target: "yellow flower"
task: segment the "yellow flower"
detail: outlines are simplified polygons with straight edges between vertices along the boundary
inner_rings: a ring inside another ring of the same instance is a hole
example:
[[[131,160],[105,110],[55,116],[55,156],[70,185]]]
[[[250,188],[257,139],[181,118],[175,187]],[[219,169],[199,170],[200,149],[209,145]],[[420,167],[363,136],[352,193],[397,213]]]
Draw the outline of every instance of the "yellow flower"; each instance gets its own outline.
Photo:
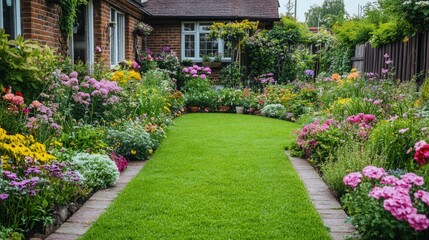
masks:
[[[131,154],[134,155],[138,152],[135,150],[131,150]]]
[[[163,107],[166,111],[171,112],[169,108],[166,106]]]
[[[150,156],[151,155],[153,154],[153,150],[151,148],[149,151]]]
[[[419,107],[420,105],[420,100],[416,100],[414,104],[415,107]]]

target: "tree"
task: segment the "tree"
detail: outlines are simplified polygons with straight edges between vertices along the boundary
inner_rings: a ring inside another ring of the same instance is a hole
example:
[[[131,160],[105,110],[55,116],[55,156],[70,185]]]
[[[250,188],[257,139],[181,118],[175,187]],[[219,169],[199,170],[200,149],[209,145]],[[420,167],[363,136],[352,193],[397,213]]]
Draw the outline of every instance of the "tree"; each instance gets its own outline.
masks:
[[[295,8],[293,0],[288,0],[288,3],[284,6],[286,7],[286,11],[285,16],[288,17],[293,18],[294,16],[294,6]]]
[[[345,11],[345,6],[343,0],[324,0],[322,6],[314,5],[305,13],[306,18],[306,22],[308,26],[324,26],[330,28],[333,24],[344,21],[346,12]]]

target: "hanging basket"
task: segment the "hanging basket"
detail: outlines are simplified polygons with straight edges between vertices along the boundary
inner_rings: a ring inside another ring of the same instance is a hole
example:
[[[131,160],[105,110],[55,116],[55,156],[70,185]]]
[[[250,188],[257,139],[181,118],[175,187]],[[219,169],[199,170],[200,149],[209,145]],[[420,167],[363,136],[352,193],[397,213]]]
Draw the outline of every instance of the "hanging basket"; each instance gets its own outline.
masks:
[[[133,32],[135,35],[140,36],[146,36],[150,35],[150,33],[155,29],[149,25],[145,23],[141,22],[137,24]]]

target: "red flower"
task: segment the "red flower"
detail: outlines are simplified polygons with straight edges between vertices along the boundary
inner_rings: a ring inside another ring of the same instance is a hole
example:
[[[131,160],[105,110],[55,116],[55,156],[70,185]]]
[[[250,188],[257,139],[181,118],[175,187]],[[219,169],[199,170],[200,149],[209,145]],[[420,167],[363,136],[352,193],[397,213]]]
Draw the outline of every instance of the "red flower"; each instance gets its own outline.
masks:
[[[414,156],[414,159],[421,165],[422,165],[426,164],[428,159],[429,159],[429,144],[425,144],[417,150]]]
[[[23,97],[21,96],[23,96],[22,92],[18,92],[20,91],[16,92],[15,91],[15,95]]]

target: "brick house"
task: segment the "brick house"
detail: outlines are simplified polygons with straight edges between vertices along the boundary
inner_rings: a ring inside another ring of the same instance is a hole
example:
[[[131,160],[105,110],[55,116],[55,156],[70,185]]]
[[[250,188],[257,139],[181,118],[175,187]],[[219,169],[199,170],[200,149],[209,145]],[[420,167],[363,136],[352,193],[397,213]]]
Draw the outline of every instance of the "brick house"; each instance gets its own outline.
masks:
[[[231,61],[231,51],[221,39],[213,40],[209,38],[209,27],[213,22],[226,21],[238,21],[246,19],[253,21],[259,21],[259,28],[271,28],[275,21],[279,21],[279,4],[278,0],[148,0],[145,5],[146,14],[145,21],[155,29],[149,37],[147,46],[154,52],[160,52],[164,46],[169,46],[173,50],[177,52],[181,60],[187,59],[197,62],[201,62],[203,55],[221,54],[223,62]]]
[[[62,35],[59,25],[59,21],[61,9],[56,0],[2,0],[0,3],[0,12],[4,13],[0,19],[0,28],[4,28],[8,34],[10,34],[12,39],[21,34],[24,38],[37,40],[41,43],[57,49],[61,52],[68,52],[74,60],[81,60],[93,63],[95,59],[95,50],[96,46],[101,47],[102,51],[99,55],[106,59],[112,65],[116,65],[121,59],[134,59],[134,41],[133,30],[137,23],[142,20],[145,12],[141,0],[88,0],[88,4],[84,6],[80,6],[72,37],[68,39]]]
[[[103,50],[97,57],[103,57],[112,66],[124,59],[133,59],[135,55],[135,37],[133,33],[135,26],[142,20],[154,27],[154,31],[148,38],[147,46],[155,52],[160,52],[163,46],[169,46],[178,53],[181,60],[188,59],[196,62],[201,61],[202,54],[222,54],[224,62],[231,61],[231,51],[222,40],[212,40],[208,38],[208,27],[215,21],[231,21],[247,19],[260,22],[260,27],[269,28],[279,19],[278,9],[279,5],[278,0],[136,0],[88,0],[88,5],[80,6],[72,37],[64,37],[60,30],[59,23],[61,9],[57,0],[0,0],[0,28],[4,28],[13,39],[21,34],[24,38],[37,40],[41,43],[57,49],[61,52],[70,54],[72,59],[94,63],[96,56],[95,51],[97,45]]]

